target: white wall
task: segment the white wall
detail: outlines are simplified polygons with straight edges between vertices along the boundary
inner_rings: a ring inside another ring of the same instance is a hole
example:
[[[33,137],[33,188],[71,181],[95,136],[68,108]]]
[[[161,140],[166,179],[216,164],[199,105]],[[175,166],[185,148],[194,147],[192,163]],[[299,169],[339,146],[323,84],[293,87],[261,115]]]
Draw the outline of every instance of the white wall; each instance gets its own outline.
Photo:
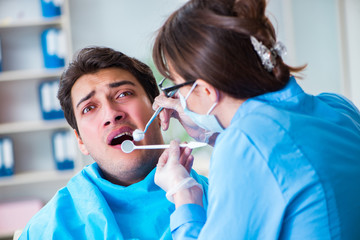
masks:
[[[341,35],[342,59],[343,63],[343,75],[344,79],[343,86],[343,92],[351,98],[360,109],[360,77],[359,75],[360,65],[360,0],[338,0],[339,14],[341,19],[340,23]]]
[[[336,0],[318,0],[314,1],[310,0],[270,0],[268,11],[275,15],[277,24],[273,21],[278,28],[278,38],[286,43],[288,50],[288,54],[285,58],[285,61],[292,66],[299,66],[305,64],[309,64],[303,73],[305,78],[298,83],[308,92],[315,94],[325,91],[336,92],[341,92],[340,50],[339,35]]]
[[[360,22],[360,1],[356,0],[318,0],[314,1],[310,0],[269,0],[268,11],[274,15],[277,21],[273,21],[278,28],[278,36],[280,40],[284,41],[288,49],[288,54],[285,58],[286,62],[291,65],[295,65],[309,64],[304,73],[304,79],[299,82],[306,92],[317,94],[321,92],[330,92],[341,93],[353,101],[360,108],[360,78],[358,72],[360,65],[360,27],[358,26]]]
[[[131,56],[136,57],[143,61],[147,61],[151,56],[151,46],[156,31],[162,24],[171,12],[178,8],[185,0],[108,0],[104,1],[94,0],[70,0],[70,7],[71,22],[74,51],[89,45],[99,45],[111,47]]]
[[[302,85],[304,89],[314,94],[327,91],[340,93],[341,89],[341,60],[337,11],[336,0],[292,0],[292,8],[294,27],[294,34],[296,50],[296,59],[298,64],[309,63],[306,72],[305,70],[306,77]]]

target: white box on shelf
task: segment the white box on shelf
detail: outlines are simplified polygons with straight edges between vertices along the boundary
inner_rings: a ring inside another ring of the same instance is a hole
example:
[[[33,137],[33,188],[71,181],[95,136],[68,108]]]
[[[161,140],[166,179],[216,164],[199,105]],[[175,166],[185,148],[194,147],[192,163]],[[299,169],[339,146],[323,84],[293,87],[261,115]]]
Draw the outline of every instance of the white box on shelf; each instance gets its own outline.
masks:
[[[1,38],[0,39],[0,73],[2,70],[2,51]]]
[[[14,171],[14,162],[13,145],[12,140],[9,138],[0,138],[0,177],[3,176],[8,176],[13,175]]]
[[[63,0],[41,0],[42,15],[46,18],[51,17],[61,16],[61,9],[63,2]]]
[[[65,34],[63,30],[56,28],[51,28],[44,30],[41,35],[41,42],[43,54],[45,68],[57,68],[65,66],[66,44]]]
[[[62,110],[58,99],[57,98],[57,93],[59,86],[59,82],[58,80],[55,80],[51,81],[44,81],[40,83],[39,88],[39,92],[40,106],[42,114],[43,119],[46,120],[56,119],[60,119],[64,118],[64,114]]]
[[[74,137],[72,135],[70,131],[56,131],[53,135],[52,140],[53,150],[53,154],[57,169],[60,170],[74,169],[74,163],[76,156],[76,145],[74,141]]]

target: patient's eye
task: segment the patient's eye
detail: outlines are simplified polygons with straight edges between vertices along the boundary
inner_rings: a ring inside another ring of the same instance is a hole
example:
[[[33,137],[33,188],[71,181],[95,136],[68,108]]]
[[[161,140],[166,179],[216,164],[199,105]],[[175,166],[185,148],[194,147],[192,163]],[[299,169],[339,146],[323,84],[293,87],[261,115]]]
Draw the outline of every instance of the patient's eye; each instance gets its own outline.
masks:
[[[133,93],[129,91],[124,91],[126,92],[121,92],[118,96],[118,98],[123,98],[124,97],[133,95]]]
[[[88,113],[90,111],[96,107],[92,105],[90,106],[88,106],[83,109],[82,112],[84,114]]]

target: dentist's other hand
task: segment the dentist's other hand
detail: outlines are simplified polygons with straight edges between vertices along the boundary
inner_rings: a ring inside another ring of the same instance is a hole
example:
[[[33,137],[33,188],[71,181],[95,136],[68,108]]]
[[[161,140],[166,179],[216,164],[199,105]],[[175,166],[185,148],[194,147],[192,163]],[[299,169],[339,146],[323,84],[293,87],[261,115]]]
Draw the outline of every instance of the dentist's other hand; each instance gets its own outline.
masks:
[[[160,187],[167,193],[167,197],[170,201],[174,202],[177,207],[183,204],[190,203],[194,203],[198,204],[202,206],[202,187],[191,177],[189,173],[191,169],[193,162],[193,157],[191,154],[191,149],[188,148],[180,149],[178,142],[172,141],[170,144],[170,148],[165,150],[159,159],[155,175],[155,183]]]
[[[167,192],[173,187],[178,184],[184,179],[190,177],[189,173],[191,169],[193,161],[193,157],[191,154],[191,149],[188,148],[180,149],[178,141],[172,141],[170,144],[170,148],[166,149],[160,157],[158,162],[156,171],[155,176],[155,183],[165,191]]]
[[[218,133],[214,133],[206,131],[206,130],[201,128],[192,121],[190,117],[185,114],[182,107],[179,99],[175,93],[175,97],[169,98],[164,95],[164,93],[162,93],[154,99],[153,108],[155,111],[159,107],[165,108],[160,112],[159,117],[161,122],[161,126],[164,131],[168,130],[171,117],[176,118],[181,123],[185,130],[191,137],[200,142],[206,142],[213,146],[216,139]]]

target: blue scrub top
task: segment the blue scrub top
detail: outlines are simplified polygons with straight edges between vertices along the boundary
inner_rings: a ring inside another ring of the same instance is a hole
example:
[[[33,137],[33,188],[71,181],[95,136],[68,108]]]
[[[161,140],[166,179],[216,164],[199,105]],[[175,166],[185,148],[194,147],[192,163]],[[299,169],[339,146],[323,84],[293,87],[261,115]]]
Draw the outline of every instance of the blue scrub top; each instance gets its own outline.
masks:
[[[175,209],[174,205],[166,199],[165,192],[154,183],[155,168],[144,180],[126,187],[113,184],[102,177],[101,171],[96,163],[86,167],[78,174],[70,180],[66,187],[58,191],[56,195],[31,219],[23,231],[20,240],[27,239],[45,240],[50,239],[55,240],[74,239],[79,240],[84,239],[107,239],[111,240],[126,239],[171,239],[170,224],[170,215]],[[206,194],[207,192],[207,180],[204,176],[197,175],[193,170],[191,174],[203,187]],[[207,199],[205,194],[204,199],[204,203],[207,207]]]
[[[199,205],[191,204],[180,206],[171,216],[171,228],[174,239],[300,239],[360,239],[360,113],[352,103],[339,95],[326,93],[315,96],[304,93],[292,76],[286,87],[279,91],[265,94],[245,101],[239,108],[227,129],[219,135],[214,148],[210,165],[209,184],[209,205],[206,213]]]

